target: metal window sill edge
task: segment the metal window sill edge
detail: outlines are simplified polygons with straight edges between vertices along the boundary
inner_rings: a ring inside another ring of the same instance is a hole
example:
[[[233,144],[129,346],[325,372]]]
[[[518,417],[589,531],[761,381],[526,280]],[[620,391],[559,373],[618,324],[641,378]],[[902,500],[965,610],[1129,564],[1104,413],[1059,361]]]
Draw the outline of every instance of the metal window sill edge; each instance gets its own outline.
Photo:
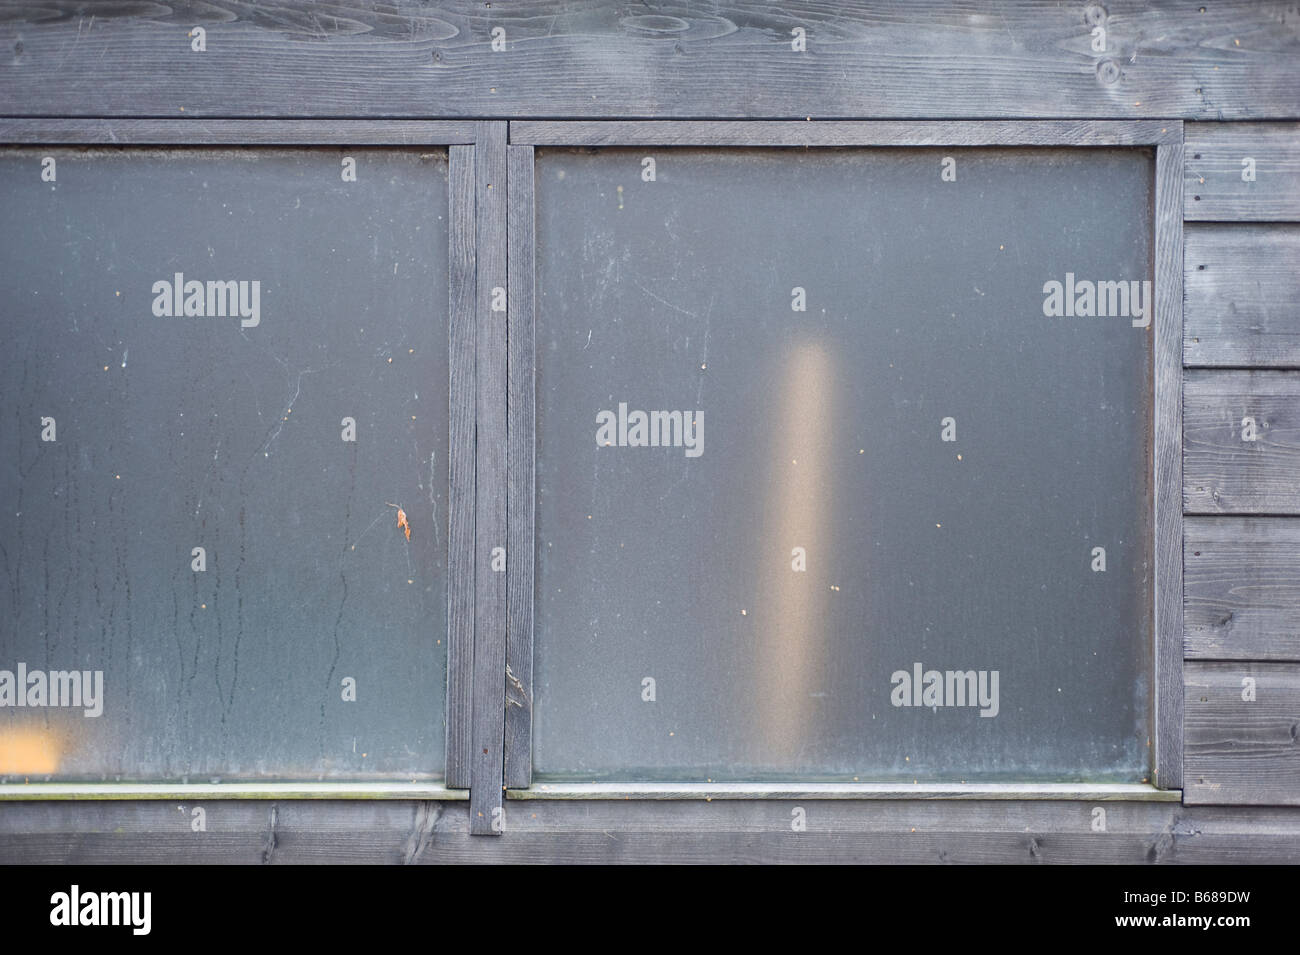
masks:
[[[241,800],[275,799],[340,800],[468,800],[468,790],[449,789],[438,783],[369,783],[318,782],[292,783],[230,783],[149,784],[135,783],[20,783],[0,784],[0,803],[8,801],[71,801],[236,799]]]
[[[530,789],[507,790],[507,798],[517,800],[580,800],[584,799],[663,800],[863,799],[1006,800],[1126,801],[1178,802],[1182,797],[1182,790],[1162,790],[1147,784],[928,784],[878,783],[720,783],[698,784],[664,783],[550,783],[533,785]]]

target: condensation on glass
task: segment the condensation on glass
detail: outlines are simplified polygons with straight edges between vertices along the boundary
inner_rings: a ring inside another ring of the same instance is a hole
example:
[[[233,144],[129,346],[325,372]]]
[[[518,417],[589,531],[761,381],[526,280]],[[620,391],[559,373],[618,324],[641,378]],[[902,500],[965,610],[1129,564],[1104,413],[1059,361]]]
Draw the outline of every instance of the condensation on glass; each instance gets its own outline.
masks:
[[[447,428],[447,151],[376,149],[18,149],[0,151],[4,229],[0,241],[0,304],[5,341],[0,368],[0,781],[85,780],[163,781],[436,779],[444,774]]]
[[[1148,778],[1150,721],[1153,153],[1139,149],[543,150],[537,152],[537,522],[534,757],[538,778],[588,780],[1130,781]]]

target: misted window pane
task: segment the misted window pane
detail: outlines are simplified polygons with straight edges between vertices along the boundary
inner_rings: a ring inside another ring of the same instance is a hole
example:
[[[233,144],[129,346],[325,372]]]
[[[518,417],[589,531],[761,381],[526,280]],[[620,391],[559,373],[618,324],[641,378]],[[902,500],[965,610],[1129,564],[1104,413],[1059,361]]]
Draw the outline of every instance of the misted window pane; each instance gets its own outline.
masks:
[[[447,446],[447,152],[366,149],[86,150],[23,148],[0,152],[4,222],[0,248],[0,293],[5,341],[0,364],[0,780],[428,779],[442,776],[444,751]]]
[[[535,768],[540,778],[714,780],[784,777],[918,781],[1139,781],[1147,776],[1151,586],[1152,153],[1148,150],[545,150],[537,158],[537,515]]]

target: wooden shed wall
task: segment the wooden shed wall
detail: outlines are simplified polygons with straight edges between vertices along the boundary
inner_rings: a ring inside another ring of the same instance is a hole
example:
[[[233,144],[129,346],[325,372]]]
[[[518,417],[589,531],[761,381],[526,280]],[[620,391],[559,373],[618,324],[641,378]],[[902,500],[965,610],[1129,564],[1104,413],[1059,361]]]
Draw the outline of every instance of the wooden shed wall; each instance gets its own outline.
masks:
[[[795,837],[789,826],[791,800],[532,800],[508,803],[508,833],[501,839],[471,837],[467,802],[230,801],[208,805],[209,832],[192,834],[177,801],[17,802],[0,805],[0,858],[9,861],[1001,861],[1300,862],[1300,371],[1300,8],[1293,2],[961,2],[616,3],[611,0],[543,0],[535,3],[211,2],[78,4],[49,0],[0,5],[0,116],[41,118],[55,140],[70,118],[94,119],[102,142],[148,119],[188,119],[201,132],[207,123],[238,117],[402,119],[1185,119],[1184,504],[1185,749],[1183,802],[1112,801],[1105,833],[1090,827],[1095,799],[801,799],[809,829]],[[207,51],[193,52],[187,33],[205,28]],[[1241,439],[1245,417],[1256,419],[1258,441]],[[805,30],[807,51],[790,47],[795,29]],[[1244,158],[1254,159],[1255,181],[1242,180]],[[1093,48],[1098,26],[1105,30],[1105,50]]]
[[[1184,485],[1185,803],[1300,805],[1300,648],[1297,638],[1300,579],[1292,566],[1300,556],[1300,443],[1300,349],[1300,125],[1292,123],[1215,124],[1187,124],[1185,134]],[[1247,418],[1254,418],[1257,440],[1245,440]],[[1248,160],[1253,160],[1255,179],[1247,182]]]

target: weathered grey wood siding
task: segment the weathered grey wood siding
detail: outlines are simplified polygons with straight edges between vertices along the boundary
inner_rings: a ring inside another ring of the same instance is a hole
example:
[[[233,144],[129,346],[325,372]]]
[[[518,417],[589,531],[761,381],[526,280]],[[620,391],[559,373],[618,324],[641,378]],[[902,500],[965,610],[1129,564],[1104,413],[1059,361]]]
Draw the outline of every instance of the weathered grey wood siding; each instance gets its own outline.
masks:
[[[465,802],[206,802],[209,832],[193,833],[178,803],[21,803],[0,812],[0,852],[13,863],[202,862],[245,863],[662,862],[793,863],[1298,863],[1300,856],[1296,808],[1183,806],[1178,803],[1047,801],[712,801],[579,800],[508,803],[507,832],[500,838],[473,837]],[[809,829],[795,834],[789,824],[793,807],[804,808]],[[1098,807],[1106,811],[1106,831],[1094,831],[1091,825]]]
[[[308,0],[270,2],[86,3],[51,0],[29,7],[20,4],[0,25],[0,75],[9,114],[36,116],[598,117],[757,118],[1172,118],[1222,120],[1295,119],[1298,75],[1295,4],[1284,0],[1109,0],[1105,3],[1004,0],[976,4],[939,0],[842,0],[833,4],[758,0],[625,4],[604,0],[550,0],[502,5],[472,0],[313,3]],[[205,29],[206,53],[193,52],[187,31]],[[1105,29],[1105,49],[1094,49],[1094,29]],[[806,50],[794,50],[797,29],[803,31]]]
[[[1300,123],[1193,124],[1186,125],[1184,392],[1184,455],[1185,803],[1300,805],[1300,515]]]
[[[1181,803],[1108,801],[1105,832],[1092,828],[1094,803],[1083,800],[807,800],[808,831],[793,836],[789,801],[506,800],[505,838],[473,838],[500,797],[464,801],[212,801],[207,833],[192,833],[174,801],[34,802],[0,804],[0,861],[193,861],[949,861],[1300,862],[1300,258],[1300,10],[1292,0],[959,3],[943,0],[774,5],[763,0],[625,5],[606,0],[553,0],[496,7],[468,0],[417,2],[96,4],[50,1],[0,6],[0,116],[41,118],[46,142],[114,142],[125,129],[137,138],[157,119],[193,119],[193,143],[205,142],[224,117],[280,117],[257,141],[295,143],[294,119],[335,118],[372,142],[420,141],[432,120],[633,119],[1186,120],[1184,173],[1184,791]],[[458,615],[485,628],[527,618],[526,596],[495,591]],[[502,718],[487,706],[488,749],[450,767],[459,782],[500,767]],[[500,270],[506,198],[479,196],[478,226],[495,238],[484,264]],[[499,357],[517,346],[494,329],[485,341],[492,388],[507,387]],[[505,444],[496,420],[482,453],[499,489]],[[506,153],[498,136],[483,157],[465,145],[462,158],[503,175]],[[504,501],[481,501],[478,518],[501,530]],[[206,52],[191,50],[193,27],[206,30]],[[1243,418],[1253,418],[1259,440],[1243,441]],[[473,727],[460,725],[456,752],[466,748]],[[506,700],[510,689],[492,682],[484,691]],[[473,249],[464,241],[463,269],[473,269]],[[475,647],[499,660],[502,643]],[[527,767],[514,766],[509,779],[527,781]],[[807,49],[791,47],[801,29]]]

